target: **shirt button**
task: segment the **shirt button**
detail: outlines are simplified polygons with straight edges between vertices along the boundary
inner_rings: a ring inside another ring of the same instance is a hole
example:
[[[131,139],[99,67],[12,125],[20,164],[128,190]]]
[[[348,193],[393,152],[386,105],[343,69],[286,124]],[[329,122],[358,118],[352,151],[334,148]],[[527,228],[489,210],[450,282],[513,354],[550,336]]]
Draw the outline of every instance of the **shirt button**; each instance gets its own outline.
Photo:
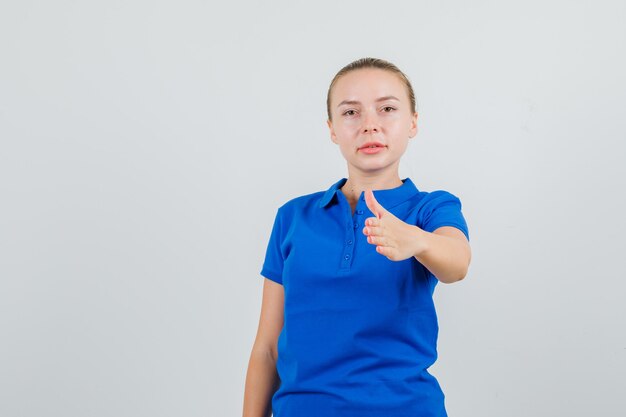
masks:
[[[344,258],[347,260],[351,257],[350,256],[349,254],[346,254]]]
[[[348,240],[347,244],[350,245],[353,243],[352,240]]]
[[[363,214],[363,210],[357,210],[357,214]]]
[[[357,229],[358,227],[358,223],[355,223],[354,225],[354,229]]]

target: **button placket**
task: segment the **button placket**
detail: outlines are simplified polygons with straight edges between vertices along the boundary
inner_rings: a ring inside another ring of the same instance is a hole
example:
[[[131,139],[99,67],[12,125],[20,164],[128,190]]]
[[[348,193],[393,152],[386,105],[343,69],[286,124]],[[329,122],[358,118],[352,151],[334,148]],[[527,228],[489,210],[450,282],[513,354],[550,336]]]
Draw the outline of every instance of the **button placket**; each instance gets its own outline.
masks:
[[[340,269],[345,270],[349,270],[351,266],[354,253],[356,239],[355,238],[355,230],[354,219],[350,215],[351,209],[345,196],[341,195],[339,199],[344,211],[348,213],[345,234],[343,249],[341,254]]]
[[[351,261],[353,257],[353,254],[355,246],[354,244],[355,240],[355,232],[353,227],[348,227],[346,234],[346,238],[344,241],[344,250],[343,257],[342,261],[345,263],[345,267],[349,267],[351,265]]]
[[[356,249],[356,244],[358,241],[358,235],[357,237],[358,230],[363,223],[362,217],[365,211],[361,208],[363,204],[365,204],[364,198],[362,198],[357,202],[357,206],[354,212],[351,223],[352,227],[349,227],[348,233],[345,243],[344,249],[344,253],[342,261],[348,269],[354,258],[354,252]]]
[[[353,257],[354,247],[355,247],[354,242],[354,233],[353,229],[349,228],[347,232],[346,238],[344,242],[344,249],[341,263],[343,268],[349,268],[351,265],[351,261]]]

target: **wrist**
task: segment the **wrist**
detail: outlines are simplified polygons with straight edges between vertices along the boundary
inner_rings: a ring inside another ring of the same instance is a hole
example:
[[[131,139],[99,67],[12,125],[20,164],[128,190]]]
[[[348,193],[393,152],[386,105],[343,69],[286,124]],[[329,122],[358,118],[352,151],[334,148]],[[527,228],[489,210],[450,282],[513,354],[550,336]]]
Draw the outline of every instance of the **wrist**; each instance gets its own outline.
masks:
[[[413,243],[414,241],[413,256],[419,259],[420,255],[421,256],[428,250],[429,244],[430,233],[425,231],[417,226],[413,226],[414,230]]]

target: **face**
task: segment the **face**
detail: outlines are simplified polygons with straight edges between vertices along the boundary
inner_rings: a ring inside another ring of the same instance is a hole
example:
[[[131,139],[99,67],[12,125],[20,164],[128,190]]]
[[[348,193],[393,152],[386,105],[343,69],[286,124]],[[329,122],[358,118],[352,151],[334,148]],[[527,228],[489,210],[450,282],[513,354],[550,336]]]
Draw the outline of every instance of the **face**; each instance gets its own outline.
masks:
[[[400,158],[406,150],[408,140],[417,134],[417,112],[412,112],[406,87],[397,75],[386,70],[367,68],[352,71],[338,79],[331,92],[330,102],[332,119],[328,124],[332,141],[338,145],[348,164],[349,172],[352,173],[356,170],[363,174],[397,169]],[[376,148],[363,147],[370,142],[376,142]]]

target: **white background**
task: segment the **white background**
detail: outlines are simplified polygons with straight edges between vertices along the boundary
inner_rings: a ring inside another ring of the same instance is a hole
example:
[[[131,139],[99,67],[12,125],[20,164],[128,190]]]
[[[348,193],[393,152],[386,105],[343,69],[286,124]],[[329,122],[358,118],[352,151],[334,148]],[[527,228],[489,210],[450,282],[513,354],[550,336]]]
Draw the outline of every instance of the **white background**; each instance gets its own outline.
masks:
[[[0,11],[0,416],[240,416],[246,369],[258,323],[263,277],[259,275],[276,208],[292,197],[324,190],[348,172],[326,128],[325,97],[330,80],[343,65],[363,56],[383,57],[399,66],[413,82],[418,102],[419,130],[402,159],[400,177],[410,176],[420,190],[446,189],[461,198],[471,237],[474,259],[464,282],[438,286],[435,293],[440,326],[439,360],[431,369],[444,389],[449,416],[557,416],[623,415],[626,366],[625,248],[626,8],[624,1],[282,1],[278,2],[127,1],[2,1]]]

